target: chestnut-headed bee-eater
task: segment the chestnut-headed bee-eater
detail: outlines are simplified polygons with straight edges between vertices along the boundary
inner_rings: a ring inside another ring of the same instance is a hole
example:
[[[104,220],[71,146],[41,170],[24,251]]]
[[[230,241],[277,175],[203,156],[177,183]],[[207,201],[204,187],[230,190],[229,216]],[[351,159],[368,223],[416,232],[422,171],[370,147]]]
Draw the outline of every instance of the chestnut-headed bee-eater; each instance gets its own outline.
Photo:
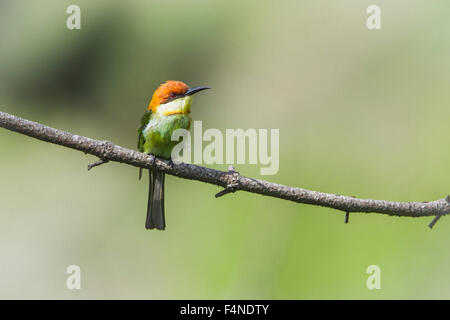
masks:
[[[190,112],[193,94],[206,89],[211,89],[208,87],[196,87],[190,88],[184,83],[180,81],[165,81],[154,93],[146,111],[141,119],[139,131],[138,150],[145,153],[150,154],[167,159],[171,159],[171,154],[173,147],[179,142],[171,140],[172,133],[176,130],[181,128],[188,130],[191,122]],[[165,178],[163,172],[149,170],[150,182],[146,222],[145,227],[149,229],[155,228],[159,230],[165,230],[164,197],[164,182]],[[141,177],[142,171],[141,168],[139,177]]]

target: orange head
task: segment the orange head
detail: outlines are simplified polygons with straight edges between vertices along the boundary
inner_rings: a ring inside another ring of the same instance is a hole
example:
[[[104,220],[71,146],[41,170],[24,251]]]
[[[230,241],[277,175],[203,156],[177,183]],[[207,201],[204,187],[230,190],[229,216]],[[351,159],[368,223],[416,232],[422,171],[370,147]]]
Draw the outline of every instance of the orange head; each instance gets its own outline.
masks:
[[[158,106],[172,101],[183,97],[188,96],[200,91],[211,88],[205,87],[197,87],[191,88],[183,82],[179,81],[169,80],[159,86],[157,90],[153,93],[152,99],[148,106],[148,110],[150,110],[155,113],[158,107]]]

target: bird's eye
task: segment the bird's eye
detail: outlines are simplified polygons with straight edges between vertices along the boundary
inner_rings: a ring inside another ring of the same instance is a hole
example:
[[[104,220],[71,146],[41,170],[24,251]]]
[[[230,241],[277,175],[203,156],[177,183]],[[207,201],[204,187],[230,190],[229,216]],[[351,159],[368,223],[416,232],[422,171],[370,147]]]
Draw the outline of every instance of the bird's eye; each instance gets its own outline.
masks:
[[[171,93],[170,96],[170,98],[175,98],[176,96],[176,94],[175,93]]]

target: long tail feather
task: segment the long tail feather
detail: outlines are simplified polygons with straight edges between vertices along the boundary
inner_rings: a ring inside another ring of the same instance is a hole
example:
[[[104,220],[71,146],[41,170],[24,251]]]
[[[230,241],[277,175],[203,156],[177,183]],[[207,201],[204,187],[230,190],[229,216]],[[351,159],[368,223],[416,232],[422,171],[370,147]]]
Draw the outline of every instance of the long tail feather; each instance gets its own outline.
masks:
[[[147,209],[146,226],[147,229],[151,229],[155,228],[159,230],[164,230],[165,228],[164,198],[164,190],[165,174],[162,172],[149,170],[149,177],[150,183],[148,205]]]

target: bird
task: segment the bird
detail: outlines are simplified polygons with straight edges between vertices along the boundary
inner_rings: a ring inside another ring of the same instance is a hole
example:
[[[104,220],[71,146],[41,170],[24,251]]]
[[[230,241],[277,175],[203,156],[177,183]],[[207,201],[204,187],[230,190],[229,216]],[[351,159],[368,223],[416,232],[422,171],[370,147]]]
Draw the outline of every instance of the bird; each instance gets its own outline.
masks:
[[[180,81],[169,80],[160,85],[154,93],[145,113],[143,114],[138,131],[138,151],[166,159],[171,159],[171,154],[172,150],[179,141],[172,141],[171,138],[173,132],[178,129],[184,129],[189,130],[191,122],[190,114],[193,94],[212,88],[201,86],[191,88],[186,84]],[[150,181],[145,228],[150,229],[165,230],[164,190],[165,172],[154,170],[149,170],[149,183]],[[142,173],[142,168],[140,168],[139,179],[141,179]]]

